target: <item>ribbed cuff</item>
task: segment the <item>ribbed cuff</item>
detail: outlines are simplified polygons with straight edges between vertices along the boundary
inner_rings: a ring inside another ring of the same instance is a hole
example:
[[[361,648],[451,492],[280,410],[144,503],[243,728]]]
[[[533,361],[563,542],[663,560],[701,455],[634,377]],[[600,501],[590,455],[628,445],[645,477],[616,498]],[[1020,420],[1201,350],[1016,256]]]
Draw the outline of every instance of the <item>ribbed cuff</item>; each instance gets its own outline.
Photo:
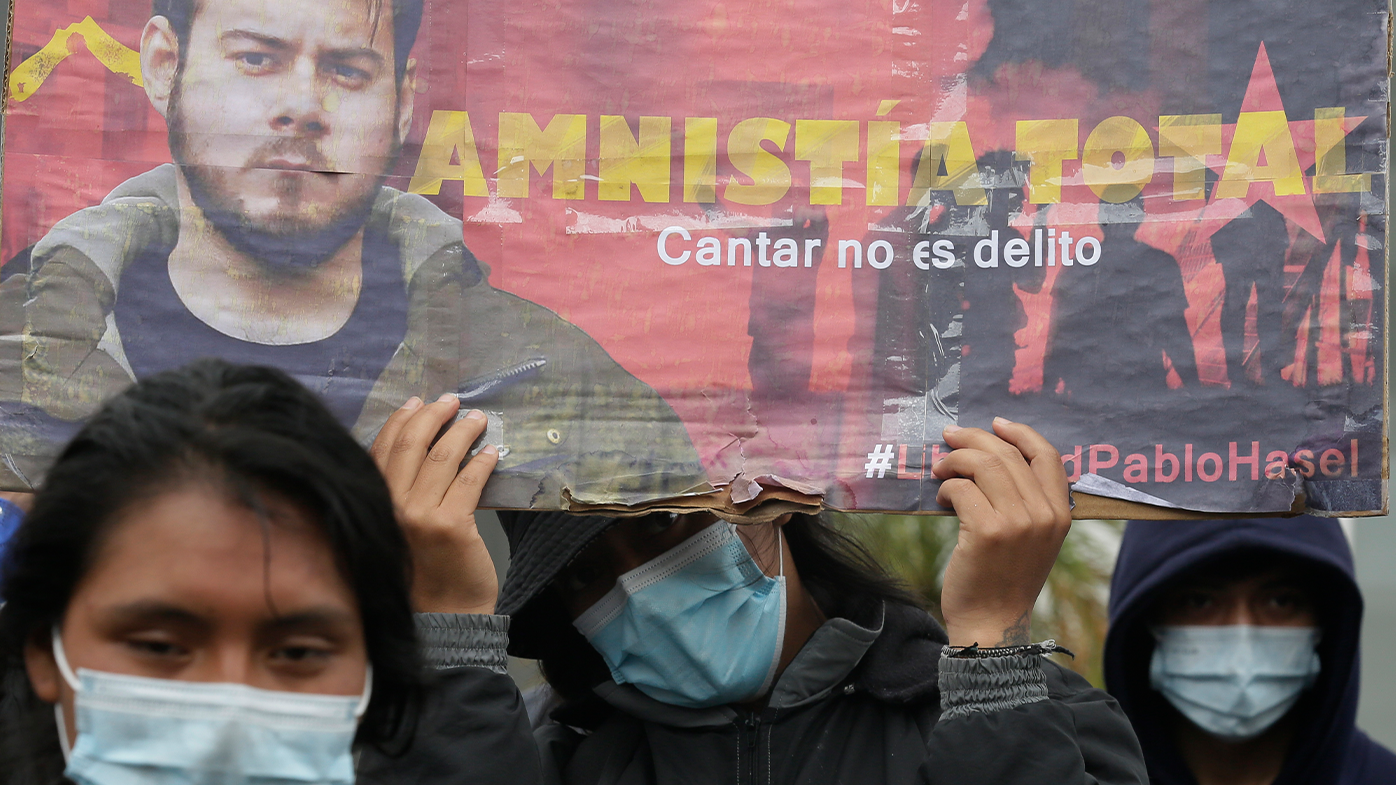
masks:
[[[507,673],[507,654],[509,617],[501,615],[434,613],[416,613],[414,619],[423,657],[431,668],[442,669],[461,667],[482,667],[501,674]]]
[[[1023,705],[1047,700],[1048,694],[1040,655],[979,658],[951,658],[943,651],[939,663],[939,686],[941,698],[941,719],[945,720],[977,713],[986,713],[1010,709]]]

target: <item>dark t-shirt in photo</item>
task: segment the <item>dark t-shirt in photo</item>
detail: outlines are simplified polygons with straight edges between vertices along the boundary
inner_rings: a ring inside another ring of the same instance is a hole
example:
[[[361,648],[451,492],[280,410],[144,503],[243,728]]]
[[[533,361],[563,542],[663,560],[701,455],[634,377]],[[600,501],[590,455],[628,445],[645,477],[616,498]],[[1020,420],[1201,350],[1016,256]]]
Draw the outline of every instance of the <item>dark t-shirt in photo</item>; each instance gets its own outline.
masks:
[[[360,297],[347,322],[334,334],[321,340],[294,345],[268,345],[241,340],[220,332],[193,315],[181,300],[170,279],[168,249],[153,249],[138,255],[123,274],[114,315],[128,363],[138,379],[212,355],[236,363],[274,366],[283,369],[322,397],[336,417],[348,427],[355,423],[371,389],[404,339],[407,322],[407,299],[401,266],[394,244],[380,233],[368,233],[364,239],[363,276]]]

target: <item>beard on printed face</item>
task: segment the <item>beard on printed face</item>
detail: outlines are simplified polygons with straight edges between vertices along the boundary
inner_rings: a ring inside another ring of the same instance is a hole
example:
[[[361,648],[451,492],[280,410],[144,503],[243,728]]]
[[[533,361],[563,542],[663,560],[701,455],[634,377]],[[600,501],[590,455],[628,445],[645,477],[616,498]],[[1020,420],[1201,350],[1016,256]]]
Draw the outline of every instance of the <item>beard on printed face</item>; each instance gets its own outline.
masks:
[[[198,161],[199,153],[190,142],[200,135],[216,141],[218,131],[194,133],[181,106],[178,74],[169,99],[168,139],[172,158],[184,176],[192,199],[213,228],[238,252],[254,260],[268,272],[292,274],[312,270],[332,257],[361,231],[367,221],[380,188],[402,145],[396,138],[387,154],[381,157],[382,171],[369,173],[336,171],[316,138],[300,135],[268,136],[237,167]],[[270,208],[249,209],[248,188],[260,189],[259,200]]]

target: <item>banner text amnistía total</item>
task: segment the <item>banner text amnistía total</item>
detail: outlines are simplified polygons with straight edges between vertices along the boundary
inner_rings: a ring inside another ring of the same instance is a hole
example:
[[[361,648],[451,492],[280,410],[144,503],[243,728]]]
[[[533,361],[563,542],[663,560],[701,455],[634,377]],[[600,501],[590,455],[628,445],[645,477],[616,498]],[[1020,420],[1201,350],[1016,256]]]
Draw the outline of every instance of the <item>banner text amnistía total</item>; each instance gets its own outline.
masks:
[[[16,0],[7,79],[0,290],[0,486],[28,488],[95,407],[135,379],[209,355],[282,367],[317,391],[365,443],[406,397],[451,394],[486,413],[503,458],[484,500],[489,506],[640,505],[677,498],[741,507],[776,489],[841,510],[936,510],[933,465],[948,423],[984,426],[996,415],[1034,425],[1058,447],[1074,482],[1091,493],[1188,512],[1287,512],[1299,495],[1316,512],[1368,513],[1385,509],[1387,6],[1376,2],[1065,2],[946,0],[648,3],[355,0],[340,5],[262,0],[78,0],[62,5]]]

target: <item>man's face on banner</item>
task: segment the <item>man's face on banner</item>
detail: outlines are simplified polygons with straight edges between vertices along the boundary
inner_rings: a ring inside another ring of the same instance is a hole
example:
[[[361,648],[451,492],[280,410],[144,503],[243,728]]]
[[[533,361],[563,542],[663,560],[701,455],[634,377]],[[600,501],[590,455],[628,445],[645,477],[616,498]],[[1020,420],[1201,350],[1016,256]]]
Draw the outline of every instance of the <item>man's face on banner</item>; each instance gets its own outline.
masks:
[[[315,266],[333,254],[361,229],[382,179],[394,161],[410,103],[404,108],[394,70],[391,0],[375,9],[367,0],[218,0],[199,3],[169,90],[167,109],[171,154],[182,170],[195,204],[236,249],[274,268]],[[402,91],[410,93],[410,75]]]

